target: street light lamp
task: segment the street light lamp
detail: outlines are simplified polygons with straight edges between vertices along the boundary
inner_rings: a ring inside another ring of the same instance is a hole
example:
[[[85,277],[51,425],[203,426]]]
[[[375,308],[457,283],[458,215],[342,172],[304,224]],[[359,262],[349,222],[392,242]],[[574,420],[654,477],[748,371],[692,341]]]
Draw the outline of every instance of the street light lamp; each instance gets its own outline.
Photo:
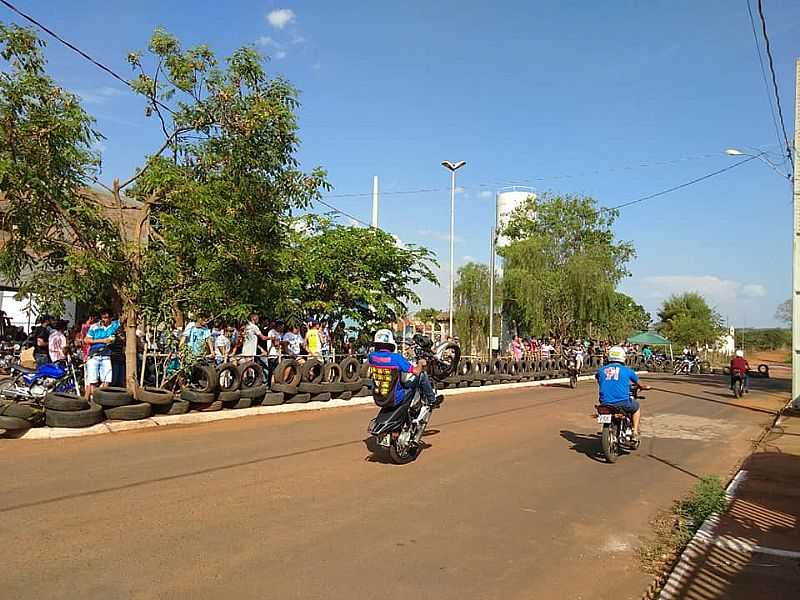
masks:
[[[724,151],[726,155],[735,157],[742,156],[759,159],[784,178],[791,179],[791,175],[783,172],[779,169],[779,167],[772,162],[766,157],[767,153],[762,151],[757,154],[753,154],[734,148],[729,148]]]
[[[460,161],[455,163],[445,160],[440,164],[451,171],[451,204],[450,227],[450,266],[449,289],[449,331],[448,336],[453,337],[453,313],[454,291],[454,223],[455,195],[456,185],[455,181],[456,171],[466,165],[466,161]]]

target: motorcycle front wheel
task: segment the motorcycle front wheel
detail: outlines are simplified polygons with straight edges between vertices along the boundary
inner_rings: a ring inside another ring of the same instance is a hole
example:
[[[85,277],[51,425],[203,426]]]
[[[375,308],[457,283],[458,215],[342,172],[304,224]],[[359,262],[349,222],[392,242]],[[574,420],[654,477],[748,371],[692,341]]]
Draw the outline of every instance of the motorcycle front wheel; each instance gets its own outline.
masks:
[[[619,452],[617,438],[617,426],[612,423],[611,425],[605,424],[603,427],[601,438],[602,449],[607,461],[610,463],[616,462]]]
[[[399,465],[407,464],[414,461],[418,456],[421,450],[417,447],[407,447],[404,451],[400,451],[397,447],[396,443],[393,439],[389,448],[389,452],[392,462]]]
[[[573,374],[573,375],[570,376],[569,384],[572,389],[576,388],[577,386],[578,381],[577,376]]]

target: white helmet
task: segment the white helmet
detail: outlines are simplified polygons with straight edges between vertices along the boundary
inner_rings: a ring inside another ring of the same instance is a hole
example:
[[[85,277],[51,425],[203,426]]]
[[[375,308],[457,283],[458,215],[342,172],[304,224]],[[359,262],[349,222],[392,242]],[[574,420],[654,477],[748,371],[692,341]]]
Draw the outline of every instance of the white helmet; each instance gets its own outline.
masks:
[[[743,357],[744,355],[744,354],[743,350],[739,349],[738,351],[737,349],[735,353],[736,357]]]
[[[609,349],[608,354],[609,360],[612,362],[619,362],[624,363],[626,359],[626,353],[625,349],[620,346],[614,346]]]
[[[390,330],[386,329],[379,329],[375,334],[373,342],[377,345],[378,344],[385,346],[391,346],[393,350],[396,349],[396,343],[393,334]]]

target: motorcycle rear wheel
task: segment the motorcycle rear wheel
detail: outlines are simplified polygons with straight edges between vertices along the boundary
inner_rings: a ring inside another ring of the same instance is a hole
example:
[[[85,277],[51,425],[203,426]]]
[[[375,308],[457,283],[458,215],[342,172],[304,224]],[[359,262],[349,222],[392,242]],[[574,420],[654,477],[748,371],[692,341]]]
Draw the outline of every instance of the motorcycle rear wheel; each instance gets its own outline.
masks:
[[[578,383],[577,376],[575,375],[571,375],[570,377],[569,384],[572,389],[576,388]]]
[[[743,381],[740,379],[734,382],[734,394],[736,398],[740,398],[743,396],[744,390],[744,385]]]
[[[612,423],[611,425],[606,424],[603,427],[601,438],[602,449],[607,461],[610,463],[615,463],[618,457],[619,453],[617,442],[617,426]]]

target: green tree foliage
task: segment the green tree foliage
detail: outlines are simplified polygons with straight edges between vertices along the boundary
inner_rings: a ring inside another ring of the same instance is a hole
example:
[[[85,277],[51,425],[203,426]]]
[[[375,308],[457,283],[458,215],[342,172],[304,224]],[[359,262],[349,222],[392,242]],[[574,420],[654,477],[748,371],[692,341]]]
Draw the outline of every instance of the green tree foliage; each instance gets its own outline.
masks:
[[[736,341],[737,347],[743,347],[748,350],[780,350],[791,346],[791,329],[769,328],[767,329],[736,329]]]
[[[620,341],[625,339],[635,332],[648,330],[651,322],[651,315],[631,297],[620,292],[615,292],[612,300],[611,309],[606,320],[593,328],[592,334],[610,338],[615,341]]]
[[[432,322],[441,312],[441,310],[431,307],[426,308],[422,308],[417,311],[415,315],[415,318],[424,323]]]
[[[409,303],[415,303],[420,301],[413,288],[422,281],[438,282],[431,268],[435,263],[430,250],[410,244],[401,245],[389,234],[379,229],[342,226],[325,217],[309,216],[298,221],[291,244],[290,277],[286,284],[285,293],[297,302],[284,309],[284,316],[289,318],[305,315],[312,315],[334,321],[348,319],[365,328],[392,322],[405,314]]]
[[[713,345],[718,339],[722,332],[722,320],[719,314],[709,306],[703,297],[695,292],[689,292],[679,295],[673,295],[664,301],[658,313],[661,322],[657,331],[678,345],[688,346],[696,344],[707,345]]]
[[[545,195],[536,199],[532,197],[514,213],[505,232],[512,242],[499,252],[505,258],[503,280],[504,314],[521,331],[538,335],[551,333],[564,337],[570,334],[586,334],[590,323],[602,323],[607,319],[613,307],[615,288],[619,281],[629,274],[625,266],[636,255],[632,244],[615,240],[612,228],[617,215],[617,211],[600,211],[593,198],[569,195]]]
[[[780,321],[788,325],[792,325],[792,302],[791,298],[779,304],[777,308],[775,314],[775,319]]]
[[[476,355],[486,352],[488,330],[490,291],[490,268],[486,265],[470,262],[459,268],[457,281],[454,287],[454,318],[455,330],[459,337],[462,348],[467,354]]]

